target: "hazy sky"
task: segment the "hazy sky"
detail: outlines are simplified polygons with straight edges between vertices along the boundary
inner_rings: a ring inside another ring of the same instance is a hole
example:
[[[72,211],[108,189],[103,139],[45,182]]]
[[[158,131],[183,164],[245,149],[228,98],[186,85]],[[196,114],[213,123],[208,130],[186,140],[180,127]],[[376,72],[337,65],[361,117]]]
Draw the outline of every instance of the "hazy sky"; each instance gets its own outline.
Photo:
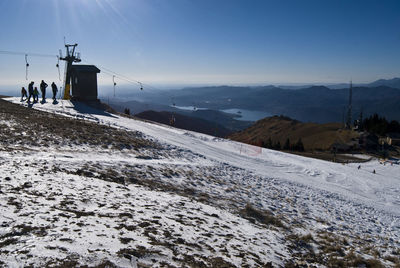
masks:
[[[78,43],[78,50],[84,60],[107,68],[137,80],[154,85],[167,84],[264,84],[277,83],[348,82],[351,78],[355,83],[369,82],[379,78],[400,77],[400,1],[370,0],[274,0],[107,0],[0,0],[0,50],[40,53],[57,55],[60,48],[65,55],[64,35],[68,43]],[[0,84],[25,84],[25,56],[0,54]],[[27,57],[30,64],[28,79],[38,81],[43,78],[58,81],[57,58]],[[99,77],[100,84],[112,83],[111,76],[102,73]]]

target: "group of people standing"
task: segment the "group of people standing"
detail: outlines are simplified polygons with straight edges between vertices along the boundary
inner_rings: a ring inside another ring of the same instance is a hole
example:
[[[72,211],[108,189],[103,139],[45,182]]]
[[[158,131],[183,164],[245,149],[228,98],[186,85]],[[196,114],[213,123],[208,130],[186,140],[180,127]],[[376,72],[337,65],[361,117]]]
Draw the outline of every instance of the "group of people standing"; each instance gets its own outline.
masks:
[[[39,101],[39,93],[37,87],[34,87],[34,82],[32,81],[28,86],[28,93],[27,90],[23,87],[22,86],[21,93],[21,101],[27,100],[29,104],[32,96],[33,97],[33,101],[34,103]],[[45,80],[42,80],[40,84],[41,95],[42,97],[42,102],[46,102],[46,89],[49,85],[43,81]],[[53,94],[53,99],[55,102],[56,98],[56,95],[58,91],[57,85],[53,82],[51,85]],[[29,92],[29,97],[28,95]]]

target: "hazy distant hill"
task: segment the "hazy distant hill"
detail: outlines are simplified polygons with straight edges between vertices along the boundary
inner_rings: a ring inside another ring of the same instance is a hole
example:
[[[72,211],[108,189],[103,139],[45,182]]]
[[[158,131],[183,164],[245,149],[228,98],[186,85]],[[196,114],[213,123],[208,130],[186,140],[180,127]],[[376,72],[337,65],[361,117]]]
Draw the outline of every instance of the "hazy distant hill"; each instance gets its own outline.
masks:
[[[353,83],[354,88],[355,87],[373,87],[386,86],[394,88],[400,89],[400,78],[395,78],[391,79],[380,79],[370,83]],[[314,84],[306,84],[304,85],[280,85],[277,87],[284,89],[289,89],[296,90],[311,87],[316,85]],[[331,89],[338,89],[349,88],[349,83],[341,83],[337,84],[321,84]]]
[[[387,79],[389,80],[384,79],[380,79],[369,84],[367,85],[370,87],[386,86],[394,88],[400,89],[400,78],[395,78],[391,79]]]
[[[283,147],[288,137],[292,144],[296,143],[300,137],[306,150],[313,150],[317,149],[324,150],[329,150],[332,144],[337,143],[346,143],[352,141],[350,140],[358,135],[351,131],[341,129],[342,124],[336,123],[319,124],[313,123],[304,123],[285,117],[275,116],[260,120],[250,127],[242,131],[229,135],[230,139],[252,144],[258,144],[262,142],[266,143],[270,137],[273,143],[281,142],[280,143]]]
[[[168,125],[171,125],[171,118],[175,119],[172,126],[183,129],[188,130],[194,131],[219,137],[224,137],[233,132],[229,130],[220,125],[203,119],[190,117],[179,114],[168,112],[164,112],[146,111],[135,115],[137,117],[148,120]]]

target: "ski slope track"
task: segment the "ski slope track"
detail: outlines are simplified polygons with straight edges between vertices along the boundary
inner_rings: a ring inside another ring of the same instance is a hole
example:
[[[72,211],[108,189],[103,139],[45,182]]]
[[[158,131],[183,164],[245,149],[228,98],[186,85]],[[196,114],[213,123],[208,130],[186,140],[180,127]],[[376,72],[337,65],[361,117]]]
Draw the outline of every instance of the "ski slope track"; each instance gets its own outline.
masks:
[[[312,264],[311,255],[318,259],[314,264],[323,267],[330,261],[340,259],[350,262],[350,258],[356,255],[365,260],[376,260],[389,267],[396,265],[400,252],[400,165],[381,164],[376,158],[362,164],[352,163],[346,165],[308,158],[244,144],[229,140],[96,110],[81,103],[60,100],[56,103],[35,103],[31,108],[80,120],[84,120],[126,131],[139,131],[144,138],[160,144],[171,153],[158,157],[143,157],[122,151],[78,149],[64,150],[41,149],[22,153],[4,152],[0,158],[2,162],[1,171],[3,177],[19,176],[21,183],[13,180],[6,185],[2,179],[0,191],[12,186],[20,188],[22,183],[40,182],[41,186],[29,186],[40,192],[53,187],[55,192],[74,198],[85,194],[91,201],[76,200],[75,210],[85,210],[85,216],[104,215],[98,219],[90,218],[79,228],[80,237],[62,229],[80,221],[73,218],[66,218],[64,224],[52,222],[53,237],[39,240],[27,237],[24,246],[29,252],[33,265],[43,264],[44,256],[53,250],[59,252],[59,259],[70,257],[67,253],[74,252],[80,256],[76,258],[79,264],[92,264],[103,258],[120,267],[137,267],[170,265],[179,266],[189,263],[201,262],[207,267],[217,267],[225,265],[236,267],[282,266],[288,263],[303,265]],[[49,181],[38,175],[29,180],[23,170],[16,170],[11,167],[16,161],[28,163],[32,173],[37,173],[40,167],[34,167],[34,159],[57,166],[58,170]],[[284,229],[280,224],[267,227],[241,214],[247,203],[262,211],[269,211],[283,222]],[[77,168],[84,162],[92,166],[92,173],[99,174],[107,169],[126,176],[123,186],[106,181],[84,177]],[[169,190],[164,192],[141,185],[127,183],[126,178],[133,174],[151,174],[158,177],[157,183],[177,186],[180,190]],[[2,247],[11,252],[19,247],[6,246],[4,240],[12,228],[0,228],[0,259],[4,264],[17,267],[32,264],[11,254],[2,253]],[[40,226],[45,218],[58,216],[55,211],[44,212],[44,207],[34,204],[29,208],[25,208],[25,214],[36,212],[35,225]],[[153,221],[164,228],[164,238],[158,237],[157,230],[148,230],[144,237],[133,225],[147,227]],[[337,239],[343,247],[342,252],[331,258],[327,244],[328,236]],[[0,221],[7,222],[17,216],[1,206]],[[188,189],[206,196],[209,200],[205,202],[187,195]],[[124,221],[117,224],[110,215],[121,213]],[[28,106],[18,98],[5,98],[8,102]],[[176,240],[168,240],[172,232],[180,238],[183,245],[178,246]],[[56,200],[45,201],[48,206],[59,209]],[[107,232],[104,226],[123,226]],[[14,122],[0,121],[4,125],[12,128]],[[103,211],[95,202],[109,205]],[[130,217],[129,213],[140,216],[140,220]],[[135,248],[135,252],[129,252],[128,248]],[[71,170],[66,175],[60,171]],[[121,241],[121,229],[125,232]],[[137,251],[146,248],[144,254]],[[176,247],[171,250],[171,242]],[[193,246],[201,241],[200,246]]]

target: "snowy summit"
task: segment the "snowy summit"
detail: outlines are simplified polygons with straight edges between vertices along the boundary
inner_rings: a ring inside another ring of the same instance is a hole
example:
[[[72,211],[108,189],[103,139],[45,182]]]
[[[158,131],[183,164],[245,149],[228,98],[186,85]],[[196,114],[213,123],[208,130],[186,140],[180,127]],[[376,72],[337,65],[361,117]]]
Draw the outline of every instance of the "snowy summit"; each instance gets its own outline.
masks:
[[[79,266],[100,267],[303,267],[314,265],[320,267],[361,266],[372,267],[394,267],[400,265],[400,165],[396,163],[380,163],[376,158],[361,164],[338,164],[270,150],[94,109],[81,103],[63,100],[28,105],[17,97],[0,100],[0,267],[75,267]]]

